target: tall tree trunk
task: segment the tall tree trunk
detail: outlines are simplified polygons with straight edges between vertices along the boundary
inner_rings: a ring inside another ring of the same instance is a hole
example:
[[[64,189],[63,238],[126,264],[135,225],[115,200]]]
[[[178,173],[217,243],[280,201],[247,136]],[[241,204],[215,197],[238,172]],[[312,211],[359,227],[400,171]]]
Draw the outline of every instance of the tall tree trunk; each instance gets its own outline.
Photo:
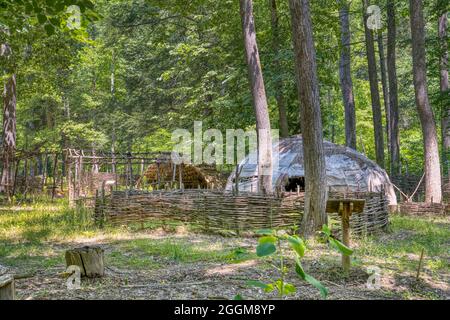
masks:
[[[4,86],[3,102],[3,132],[2,136],[3,150],[3,167],[0,190],[1,191],[5,192],[9,198],[14,179],[13,166],[16,147],[16,77],[14,73],[7,80]]]
[[[389,120],[390,130],[389,148],[390,160],[390,171],[391,175],[397,175],[400,171],[400,157],[399,134],[399,120],[398,97],[398,90],[396,68],[396,32],[395,9],[395,0],[387,0],[387,27],[388,31],[387,40],[387,65],[389,93],[390,121]]]
[[[272,44],[275,58],[274,61],[274,70],[279,72],[281,68],[280,59],[280,51],[279,22],[276,0],[269,0],[270,2],[271,15],[272,39]],[[275,96],[277,103],[279,114],[279,119],[280,133],[281,137],[288,137],[289,135],[288,123],[285,100],[284,98],[283,89],[284,88],[282,78],[278,77],[275,84],[275,89],[276,91]]]
[[[422,0],[410,0],[410,17],[412,44],[413,66],[413,72],[415,95],[416,105],[421,123],[423,136],[425,164],[425,202],[441,202],[442,197],[441,182],[441,175],[439,159],[438,142],[434,116],[429,102],[427,86],[425,46],[425,35],[422,4]]]
[[[3,100],[3,123],[2,142],[3,152],[2,157],[3,167],[0,185],[0,192],[4,192],[10,199],[13,184],[14,182],[14,172],[13,168],[16,146],[16,76],[13,72],[4,85]],[[10,46],[7,44],[2,44],[0,51],[0,55],[7,58],[12,54]]]
[[[439,18],[438,31],[441,52],[440,57],[440,90],[443,97],[442,112],[441,125],[442,143],[443,165],[446,166],[447,178],[450,178],[450,166],[449,161],[450,153],[450,107],[448,102],[449,100],[449,87],[448,64],[448,47],[447,30],[448,17],[447,19],[448,12],[444,12]]]
[[[272,145],[270,121],[266,96],[263,77],[260,62],[256,38],[255,25],[253,15],[253,9],[252,0],[240,0],[240,10],[242,23],[246,61],[248,66],[249,80],[252,94],[256,120],[256,126],[258,133],[258,192],[268,193],[272,192]]]
[[[308,235],[311,231],[320,229],[323,224],[327,223],[327,216],[325,212],[327,196],[327,184],[323,143],[321,113],[318,82],[317,77],[316,55],[314,45],[310,12],[309,0],[289,0],[289,4],[291,15],[292,34],[294,47],[294,53],[296,74],[300,106],[301,124],[303,140],[304,163],[305,177],[305,209],[302,226],[304,234]]]
[[[340,7],[339,13],[341,30],[341,40],[340,61],[339,70],[340,82],[342,94],[345,113],[345,128],[346,146],[356,149],[356,123],[355,106],[351,73],[350,39],[351,37],[349,23],[349,3],[345,0],[337,0]]]
[[[367,20],[368,16],[366,12],[368,0],[363,0],[363,9],[365,37],[366,50],[368,66],[368,71],[370,86],[373,119],[374,133],[375,145],[376,161],[380,166],[384,168],[384,144],[383,135],[382,116],[379,93],[375,51],[374,46],[374,41],[372,32],[367,25]]]
[[[379,30],[377,39],[379,52],[380,66],[381,80],[382,82],[383,98],[385,110],[386,128],[386,135],[387,149],[390,150],[390,113],[389,96],[387,80],[386,67],[386,63],[384,53],[383,34]]]

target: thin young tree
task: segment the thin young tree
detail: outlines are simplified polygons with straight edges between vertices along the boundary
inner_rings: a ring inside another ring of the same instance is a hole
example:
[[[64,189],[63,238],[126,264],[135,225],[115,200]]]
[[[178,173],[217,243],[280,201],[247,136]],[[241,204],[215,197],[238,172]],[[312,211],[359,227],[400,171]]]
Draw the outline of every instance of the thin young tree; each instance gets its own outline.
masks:
[[[13,184],[14,182],[14,175],[13,168],[16,146],[16,74],[9,68],[4,70],[8,75],[8,76],[4,84],[3,97],[3,124],[2,141],[2,174],[0,184],[0,192],[4,192],[8,198],[10,198]],[[11,47],[6,42],[0,46],[0,54],[1,58],[6,60],[10,59],[12,52]]]
[[[390,127],[389,131],[390,135],[389,142],[390,166],[390,171],[391,175],[395,175],[399,174],[400,168],[400,152],[399,127],[398,91],[396,61],[396,37],[395,0],[387,0],[386,9],[387,7],[387,58],[386,56],[388,79],[389,105],[390,109],[390,119],[389,123]]]
[[[442,141],[443,165],[447,165],[447,178],[450,178],[450,166],[449,161],[450,153],[450,107],[448,103],[449,95],[450,94],[449,89],[448,62],[448,40],[447,36],[448,12],[444,12],[439,16],[438,29],[438,33],[440,44],[440,89],[444,103],[442,109],[441,127]]]
[[[275,57],[273,62],[274,70],[279,71],[281,66],[280,61],[280,36],[279,21],[279,17],[276,0],[269,0],[270,4],[271,14],[272,42],[273,52]],[[281,77],[277,77],[275,84],[275,96],[277,103],[279,114],[280,137],[288,137],[289,135],[288,123],[286,107],[283,90],[284,89],[283,82]]]
[[[351,38],[349,18],[349,4],[347,0],[338,0],[340,25],[341,42],[339,70],[340,84],[342,93],[345,115],[345,136],[346,146],[356,149],[356,126],[355,103],[353,93],[353,85],[351,75],[351,55],[350,44]]]
[[[250,86],[253,99],[253,103],[256,119],[256,126],[258,133],[258,192],[268,193],[272,192],[272,149],[271,128],[265,89],[256,38],[256,33],[253,12],[252,0],[240,0],[240,12],[241,16],[246,60],[248,68]]]
[[[379,57],[380,70],[382,87],[383,93],[383,99],[385,110],[385,115],[386,125],[385,127],[387,147],[388,151],[390,148],[390,111],[389,98],[386,69],[386,61],[384,53],[384,46],[383,33],[379,29],[377,38]]]
[[[422,128],[424,148],[425,178],[425,202],[441,202],[442,197],[440,164],[437,134],[434,115],[429,102],[427,84],[427,70],[425,50],[425,34],[423,13],[422,0],[410,0],[410,19],[412,44],[413,74],[416,105]]]
[[[382,116],[378,83],[378,79],[373,35],[372,30],[369,29],[367,22],[369,16],[366,11],[368,7],[368,0],[363,0],[363,10],[366,52],[368,67],[368,72],[370,87],[374,132],[375,148],[376,162],[382,167],[384,167],[384,142],[383,133]]]
[[[291,16],[292,33],[294,48],[295,67],[300,105],[300,113],[303,144],[305,179],[305,209],[302,226],[304,234],[307,235],[313,231],[319,229],[323,224],[327,223],[327,216],[325,211],[327,196],[327,184],[325,166],[325,161],[323,143],[321,113],[317,73],[316,56],[313,37],[309,1],[307,0],[289,0],[289,4]]]

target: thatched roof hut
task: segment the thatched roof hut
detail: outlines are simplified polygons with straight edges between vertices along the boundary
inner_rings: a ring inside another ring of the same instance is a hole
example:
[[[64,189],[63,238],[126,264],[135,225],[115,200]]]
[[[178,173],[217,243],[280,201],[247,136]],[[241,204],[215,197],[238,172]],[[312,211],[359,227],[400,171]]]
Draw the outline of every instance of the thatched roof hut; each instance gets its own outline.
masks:
[[[159,184],[163,185],[168,182],[174,182],[179,183],[180,179],[180,172],[181,174],[181,180],[185,189],[195,189],[199,188],[204,189],[223,189],[227,179],[221,173],[217,171],[214,165],[205,165],[195,166],[190,164],[176,165],[170,160],[166,160],[164,161],[158,161],[148,166],[144,174],[146,178],[146,183],[153,184]]]
[[[345,192],[379,192],[384,191],[389,204],[392,205],[397,204],[395,192],[386,171],[362,154],[348,147],[337,145],[324,140],[324,148],[326,163],[327,183],[330,191]],[[304,180],[304,168],[302,139],[301,135],[282,139],[273,145],[273,153],[274,167],[272,179],[272,183],[274,188],[280,187],[286,191],[295,191],[299,189],[302,191],[305,185]],[[257,155],[255,151],[240,162],[239,169],[240,170],[238,185],[240,191],[247,191],[251,192],[257,190]],[[226,190],[231,191],[235,183],[235,170],[230,176],[227,181]]]

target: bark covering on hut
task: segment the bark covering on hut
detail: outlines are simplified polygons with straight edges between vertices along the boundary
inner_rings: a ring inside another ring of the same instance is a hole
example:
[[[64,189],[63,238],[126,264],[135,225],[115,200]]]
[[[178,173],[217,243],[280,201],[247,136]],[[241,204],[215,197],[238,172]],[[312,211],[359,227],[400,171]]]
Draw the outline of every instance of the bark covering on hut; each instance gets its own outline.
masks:
[[[169,182],[174,182],[179,183],[180,179],[180,172],[181,174],[181,180],[185,189],[194,189],[198,188],[205,189],[223,189],[226,182],[226,177],[216,170],[214,165],[204,165],[196,166],[188,164],[183,164],[182,166],[173,164],[170,160],[165,162],[157,162],[148,166],[144,174],[147,183],[154,184],[160,184],[162,185]]]
[[[374,162],[362,154],[348,147],[337,145],[327,141],[323,141],[326,164],[327,184],[330,191],[343,192],[379,192],[384,191],[389,204],[394,206],[397,202],[395,192],[392,184],[386,172]],[[272,184],[274,188],[280,187],[285,191],[296,191],[298,187],[302,192],[305,185],[304,177],[303,148],[301,135],[297,135],[291,137],[282,139],[278,142],[273,144],[273,167]],[[257,192],[257,157],[256,153],[252,153],[239,163],[239,171],[238,186],[240,191]],[[230,176],[227,182],[226,190],[230,191],[236,186],[235,170]]]

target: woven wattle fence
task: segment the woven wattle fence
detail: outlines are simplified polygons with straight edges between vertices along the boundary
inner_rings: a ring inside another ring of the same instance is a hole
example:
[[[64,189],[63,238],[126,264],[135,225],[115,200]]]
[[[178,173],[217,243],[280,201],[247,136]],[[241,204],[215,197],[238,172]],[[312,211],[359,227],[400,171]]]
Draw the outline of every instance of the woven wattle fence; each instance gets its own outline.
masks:
[[[260,195],[253,193],[242,193],[235,195],[221,191],[205,190],[177,190],[175,191],[155,191],[151,192],[139,191],[114,191],[110,194],[103,196],[98,196],[95,201],[95,219],[112,224],[120,224],[142,222],[152,219],[163,219],[178,220],[195,223],[210,231],[224,230],[241,231],[249,231],[263,228],[300,226],[304,208],[304,193],[283,193],[279,195]],[[363,213],[351,216],[351,228],[356,233],[371,233],[382,230],[388,225],[388,214],[386,200],[382,193],[355,193],[339,194],[334,192],[329,194],[329,198],[340,198],[349,197],[366,199],[366,205]],[[333,214],[334,218],[337,219],[337,214]]]
[[[407,215],[428,216],[426,215],[438,216],[442,216],[450,214],[450,206],[443,203],[435,203],[413,202],[404,202],[399,205],[399,210],[400,214]]]

